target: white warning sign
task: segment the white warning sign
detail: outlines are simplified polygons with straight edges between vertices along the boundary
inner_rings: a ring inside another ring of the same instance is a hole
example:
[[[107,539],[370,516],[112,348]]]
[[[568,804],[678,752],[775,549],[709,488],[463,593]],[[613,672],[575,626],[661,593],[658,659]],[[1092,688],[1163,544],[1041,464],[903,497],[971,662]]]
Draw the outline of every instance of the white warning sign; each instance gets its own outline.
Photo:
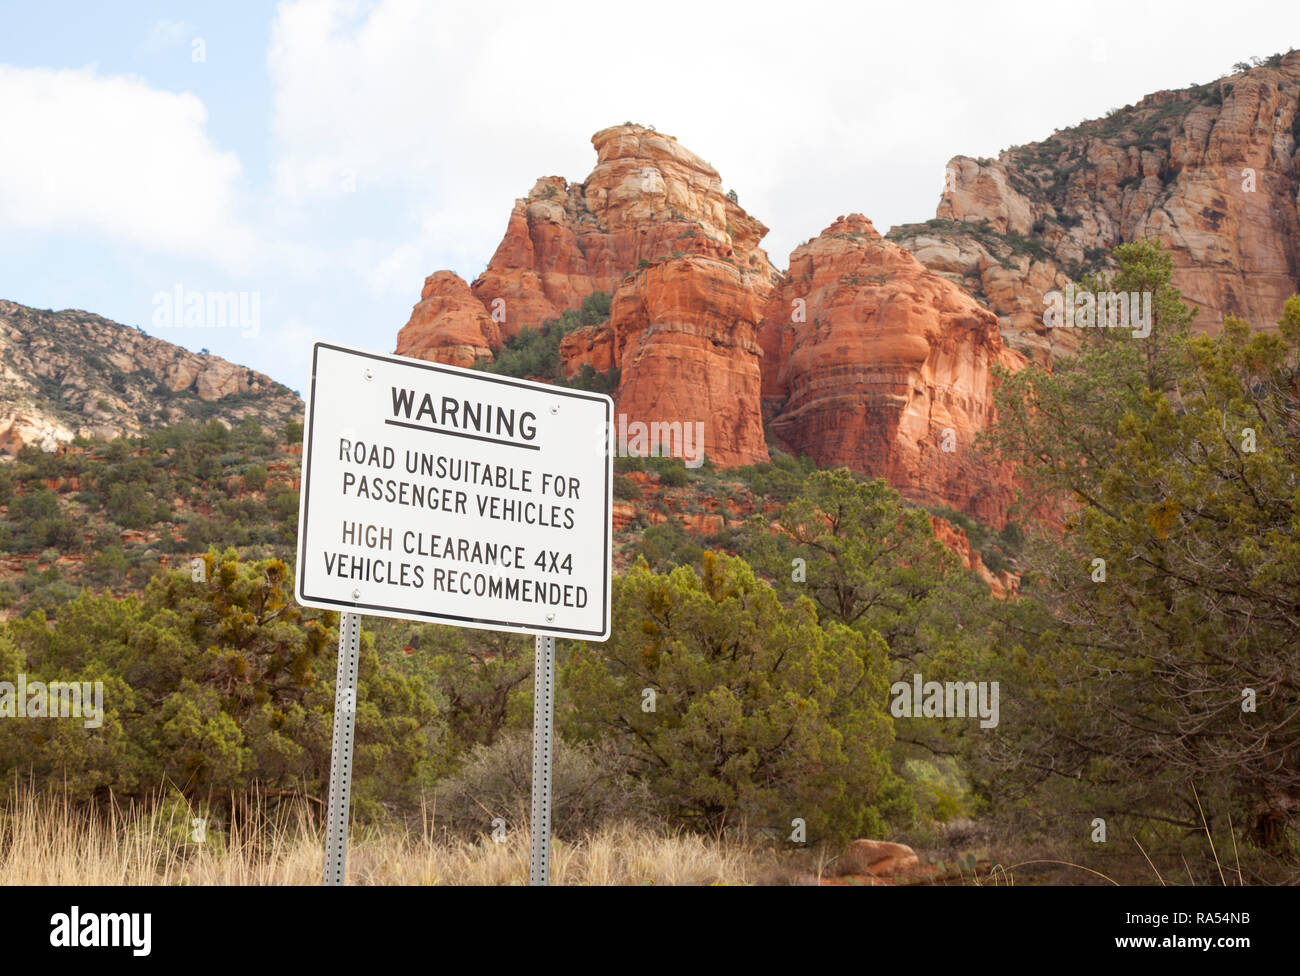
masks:
[[[609,443],[614,404],[608,396],[316,342],[305,426],[296,583],[298,602],[307,606],[492,629],[603,641],[608,638],[610,621],[612,462]]]

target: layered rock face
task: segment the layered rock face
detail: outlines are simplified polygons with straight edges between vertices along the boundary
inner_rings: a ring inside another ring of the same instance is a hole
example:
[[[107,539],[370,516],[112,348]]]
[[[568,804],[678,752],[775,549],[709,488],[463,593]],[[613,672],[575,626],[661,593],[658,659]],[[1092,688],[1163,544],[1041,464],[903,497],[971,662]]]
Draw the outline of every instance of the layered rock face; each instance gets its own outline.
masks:
[[[559,345],[564,375],[574,377],[586,366],[602,374],[618,368],[617,408],[627,425],[664,425],[660,449],[681,457],[684,433],[703,430],[703,456],[724,467],[766,461],[763,416],[785,446],[826,466],[848,466],[860,475],[884,477],[914,501],[960,509],[1001,527],[1011,493],[1009,473],[985,468],[971,450],[974,435],[991,421],[991,365],[1019,366],[1025,360],[1003,348],[995,315],[877,233],[864,216],[842,218],[792,256],[790,273],[782,278],[758,246],[767,228],[740,208],[712,167],[668,137],[639,126],[620,126],[596,133],[597,166],[582,185],[552,177],[539,180],[526,199],[517,201],[504,238],[484,273],[470,285],[446,271],[431,276],[396,345],[400,354],[462,365],[490,356],[522,327],[537,328],[599,291],[612,295],[608,320],[568,333]]]
[[[634,423],[676,425],[676,430],[703,423],[705,456],[724,467],[767,460],[759,398],[758,320],[777,274],[759,244],[767,229],[724,192],[717,170],[669,137],[642,126],[624,124],[593,135],[598,164],[583,183],[570,184],[557,176],[540,179],[526,198],[516,201],[504,238],[483,274],[468,286],[447,271],[427,278],[421,301],[397,339],[398,354],[464,366],[490,355],[522,328],[537,328],[599,291],[612,296],[609,321],[566,336],[562,348],[565,372],[571,376],[587,364],[600,373],[619,367],[618,410]]]
[[[763,389],[773,432],[798,453],[806,453],[822,467],[846,466],[861,474],[884,478],[912,500],[960,509],[1000,528],[1013,493],[1010,471],[992,469],[973,452],[974,436],[993,420],[993,365],[1021,369],[1025,358],[1003,346],[996,317],[951,282],[931,273],[905,250],[881,238],[867,218],[855,215],[838,219],[817,238],[794,251],[784,285],[769,303],[760,333],[765,362]]]
[[[775,270],[758,244],[768,229],[724,193],[718,171],[672,138],[645,127],[631,124],[601,130],[592,137],[598,163],[583,183],[569,183],[559,176],[539,179],[527,197],[516,200],[502,241],[482,274],[468,288],[493,317],[503,338],[511,338],[523,327],[534,328],[579,305],[596,290],[612,295],[626,275],[646,263],[677,255],[698,255],[728,261],[770,280]],[[432,359],[431,346],[417,336],[405,340],[411,356]],[[421,321],[430,321],[418,308],[409,326],[422,333]]]
[[[449,271],[439,271],[426,279],[419,303],[415,306],[408,324],[398,335],[396,354],[470,368],[479,358],[489,358],[501,348],[502,341],[498,325],[460,277]]]
[[[567,374],[574,375],[585,363],[600,371],[619,365],[618,411],[634,422],[679,424],[704,431],[703,455],[722,467],[750,464],[769,459],[762,429],[760,351],[757,340],[762,306],[771,289],[768,279],[712,257],[696,256],[657,262],[628,277],[613,295],[608,323],[567,335],[561,348]]]
[[[137,433],[150,427],[213,416],[231,425],[252,417],[269,430],[279,430],[287,420],[301,418],[304,404],[293,392],[264,375],[209,354],[196,353],[82,310],[42,311],[0,299],[0,452],[13,454],[29,443],[49,449],[76,436],[112,438]]]
[[[1188,302],[1201,308],[1195,328],[1215,332],[1227,314],[1243,317],[1260,329],[1274,329],[1284,301],[1300,288],[1300,51],[1194,89],[1156,93],[1103,119],[1058,132],[1042,142],[1008,150],[992,161],[956,156],[948,165],[946,187],[934,221],[892,229],[889,235],[931,269],[959,283],[996,313],[1007,344],[1042,362],[1075,347],[1071,330],[1049,330],[1042,324],[1043,294],[1091,270],[1105,270],[1115,245],[1151,236],[1164,242],[1174,262],[1174,283]]]

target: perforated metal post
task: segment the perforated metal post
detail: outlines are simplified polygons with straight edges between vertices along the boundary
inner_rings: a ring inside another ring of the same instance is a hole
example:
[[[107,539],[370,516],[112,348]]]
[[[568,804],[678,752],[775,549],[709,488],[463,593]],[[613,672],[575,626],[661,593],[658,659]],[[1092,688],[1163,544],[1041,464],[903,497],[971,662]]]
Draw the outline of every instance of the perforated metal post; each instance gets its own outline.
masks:
[[[342,886],[345,882],[347,840],[357,689],[358,654],[361,630],[361,615],[345,612],[340,614],[335,705],[327,817],[324,886]]]
[[[533,709],[533,760],[532,769],[530,886],[545,886],[549,884],[552,746],[553,734],[555,649],[554,637],[536,636],[535,641],[534,696]]]

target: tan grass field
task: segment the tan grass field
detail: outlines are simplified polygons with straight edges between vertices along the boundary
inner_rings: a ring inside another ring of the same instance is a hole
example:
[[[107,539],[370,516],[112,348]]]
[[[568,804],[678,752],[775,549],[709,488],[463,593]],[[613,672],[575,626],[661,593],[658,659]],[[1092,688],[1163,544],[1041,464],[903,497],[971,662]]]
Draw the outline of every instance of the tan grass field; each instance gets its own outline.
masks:
[[[241,811],[227,830],[213,830],[196,842],[192,810],[177,797],[145,806],[111,806],[104,814],[93,814],[46,793],[15,786],[0,805],[0,885],[103,886],[240,885],[273,886],[322,884],[325,833],[303,800],[279,806],[256,803]],[[557,885],[855,885],[875,882],[868,877],[836,877],[834,857],[814,849],[792,852],[758,842],[659,829],[632,823],[613,823],[585,833],[572,841],[553,839],[550,883]],[[346,883],[356,885],[528,885],[530,832],[522,816],[501,843],[486,835],[470,839],[435,830],[428,812],[416,825],[354,825],[349,837]],[[950,862],[945,872],[928,866],[911,883],[1001,886],[1034,880],[1015,876],[1031,865],[1059,867],[1060,875],[1047,883],[1183,883],[1156,872],[1119,881],[1081,864],[1031,857],[1005,867],[985,860],[967,870]],[[1242,883],[1239,867],[1222,866],[1223,884]]]
[[[229,837],[212,833],[196,844],[185,809],[174,804],[148,810],[114,808],[106,817],[91,816],[49,796],[23,790],[9,794],[7,812],[0,813],[0,885],[320,885],[323,872],[324,832],[312,823],[304,805],[270,814],[255,809],[248,817],[249,828],[232,827]],[[798,866],[771,849],[691,834],[660,832],[632,824],[617,824],[596,830],[571,843],[557,840],[552,848],[552,885],[733,885],[815,883],[816,864],[803,857]],[[423,828],[360,827],[348,838],[347,883],[355,885],[527,885],[529,870],[529,837],[527,825],[508,831],[503,843],[435,835],[427,819]]]

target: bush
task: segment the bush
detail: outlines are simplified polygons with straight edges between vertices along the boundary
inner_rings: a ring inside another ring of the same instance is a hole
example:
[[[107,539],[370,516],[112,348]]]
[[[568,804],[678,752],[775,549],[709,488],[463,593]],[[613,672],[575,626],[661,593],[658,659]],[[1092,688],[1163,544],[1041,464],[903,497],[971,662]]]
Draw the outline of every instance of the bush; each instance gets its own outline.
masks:
[[[690,477],[682,460],[663,458],[651,460],[651,465],[657,474],[661,485],[669,487],[682,487],[689,483]]]
[[[0,722],[0,778],[20,770],[37,787],[56,786],[74,803],[115,792],[120,798],[143,798],[172,782],[190,799],[211,796],[219,804],[258,786],[322,794],[329,763],[337,616],[297,607],[288,566],[275,560],[241,564],[233,552],[209,553],[206,584],[193,583],[188,569],[155,575],[141,594],[123,599],[85,594],[70,601],[65,583],[41,585],[32,597],[38,609],[58,609],[58,623],[52,627],[41,612],[0,625],[0,664],[15,653],[31,676],[43,680],[103,680],[103,726],[92,734],[79,723],[39,719],[39,724]],[[362,632],[354,765],[361,809],[381,799],[406,800],[420,781],[424,760],[423,725],[433,720],[434,707],[420,685],[380,668],[371,635]]]
[[[613,493],[615,499],[625,501],[641,500],[641,493],[638,484],[628,476],[616,473],[614,480]]]
[[[569,838],[612,821],[647,820],[653,808],[652,798],[645,786],[627,776],[626,762],[612,749],[595,744],[573,743],[557,737],[552,744],[552,829],[556,836]],[[437,811],[453,829],[472,835],[491,833],[494,818],[506,820],[507,829],[526,830],[531,791],[532,737],[529,731],[506,732],[493,744],[476,746],[459,774],[442,782],[437,789]]]
[[[59,514],[58,496],[51,490],[43,487],[37,490],[27,493],[16,500],[11,507],[10,518],[16,521],[32,521],[56,518]]]
[[[582,325],[595,325],[609,317],[611,302],[611,296],[599,291],[595,291],[584,299],[580,309],[579,316]]]
[[[643,534],[638,547],[638,552],[652,569],[666,572],[679,565],[698,565],[702,559],[705,551],[677,519],[670,519],[663,523],[647,528]]]
[[[809,840],[839,841],[884,833],[888,820],[911,820],[914,808],[904,783],[891,771],[887,755],[894,729],[888,711],[888,651],[878,634],[867,638],[836,622],[822,629],[812,603],[803,598],[788,610],[742,560],[705,553],[701,576],[687,566],[655,575],[642,560],[614,583],[613,631],[607,644],[577,644],[561,683],[575,708],[564,710],[565,731],[584,741],[610,740],[678,824],[713,830],[745,825],[788,837],[792,817],[805,819]],[[647,690],[655,693],[653,712],[645,707]]]
[[[589,363],[583,363],[577,374],[567,380],[559,381],[562,385],[581,390],[612,395],[618,388],[620,382],[621,372],[619,368],[615,367],[604,373],[597,373]]]
[[[560,343],[564,336],[576,329],[596,324],[608,317],[610,297],[601,292],[595,292],[585,298],[579,310],[566,310],[559,318],[546,321],[537,329],[523,328],[502,347],[494,361],[480,367],[487,372],[523,378],[537,378],[550,381],[559,381],[561,377]]]
[[[82,529],[80,524],[68,518],[54,517],[31,522],[22,536],[14,540],[16,548],[24,552],[30,552],[44,548],[52,548],[65,552],[75,552],[80,550],[82,541]]]
[[[1025,543],[1025,536],[1023,530],[1013,522],[1008,522],[1004,528],[998,533],[999,546],[1010,556],[1015,557],[1022,551]]]
[[[119,583],[125,578],[127,563],[123,548],[119,545],[112,545],[99,551],[92,561],[91,577],[96,582],[112,585]]]
[[[775,502],[789,502],[796,498],[802,490],[807,476],[815,469],[815,465],[806,457],[797,459],[787,454],[773,451],[773,462],[738,468],[733,474],[757,495]]]
[[[1000,549],[990,546],[980,551],[980,557],[984,564],[992,573],[997,574],[1009,568],[1009,564],[1005,556]]]
[[[23,611],[26,615],[39,611],[52,618],[56,617],[62,609],[78,596],[79,589],[61,581],[46,582],[36,588],[24,603]]]
[[[110,517],[116,524],[129,529],[141,529],[152,525],[158,518],[158,503],[151,493],[140,483],[117,483],[111,485],[105,508]]]

